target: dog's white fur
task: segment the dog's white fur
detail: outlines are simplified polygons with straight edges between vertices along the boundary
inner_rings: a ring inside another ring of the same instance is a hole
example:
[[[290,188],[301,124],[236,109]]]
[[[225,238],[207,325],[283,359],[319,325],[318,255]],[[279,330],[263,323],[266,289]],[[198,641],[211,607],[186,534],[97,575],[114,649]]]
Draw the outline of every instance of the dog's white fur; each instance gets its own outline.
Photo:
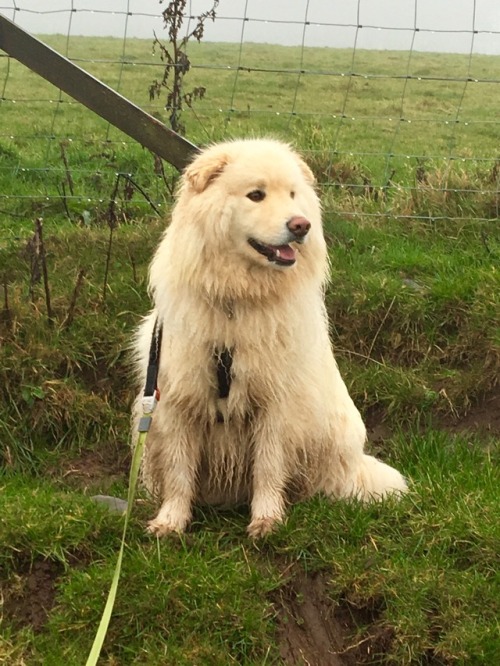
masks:
[[[330,345],[324,299],[328,263],[319,202],[314,189],[314,178],[307,164],[288,146],[273,140],[232,141],[210,147],[197,156],[184,173],[171,220],[150,267],[150,285],[155,308],[140,326],[135,343],[140,380],[143,385],[154,322],[158,317],[163,327],[159,382],[161,396],[148,437],[143,460],[143,478],[148,489],[162,502],[158,515],[149,524],[150,531],[158,535],[184,530],[190,519],[194,501],[214,503],[251,503],[251,521],[247,531],[254,537],[264,535],[283,519],[287,500],[322,492],[337,498],[354,496],[362,500],[380,499],[390,493],[404,492],[407,485],[399,472],[363,452],[366,429],[340,375]],[[215,353],[224,347],[233,351],[232,386],[227,399],[218,399]],[[279,266],[248,244],[249,237],[270,245],[291,244],[297,256],[294,266]],[[312,225],[302,244],[291,242],[287,221],[305,217]],[[263,201],[252,201],[247,195],[256,190],[266,193]],[[141,412],[140,395],[135,406],[136,420]],[[217,421],[218,411],[224,414],[224,423]]]

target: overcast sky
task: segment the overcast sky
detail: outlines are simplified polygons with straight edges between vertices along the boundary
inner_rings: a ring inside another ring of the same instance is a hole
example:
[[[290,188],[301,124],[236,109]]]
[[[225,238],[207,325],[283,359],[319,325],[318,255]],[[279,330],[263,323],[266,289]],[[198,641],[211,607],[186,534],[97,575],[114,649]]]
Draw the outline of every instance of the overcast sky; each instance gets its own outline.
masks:
[[[207,24],[204,40],[238,42],[242,37],[246,41],[296,45],[304,42],[306,46],[352,47],[356,41],[357,48],[390,49],[410,49],[412,45],[416,50],[470,53],[471,47],[476,53],[500,54],[500,0],[220,0],[216,22]],[[162,4],[157,0],[0,0],[0,12],[35,34],[58,33],[80,35],[124,36],[151,38],[154,30],[160,35],[162,30],[161,12],[169,0]],[[211,7],[211,0],[190,0],[191,14],[196,14]]]

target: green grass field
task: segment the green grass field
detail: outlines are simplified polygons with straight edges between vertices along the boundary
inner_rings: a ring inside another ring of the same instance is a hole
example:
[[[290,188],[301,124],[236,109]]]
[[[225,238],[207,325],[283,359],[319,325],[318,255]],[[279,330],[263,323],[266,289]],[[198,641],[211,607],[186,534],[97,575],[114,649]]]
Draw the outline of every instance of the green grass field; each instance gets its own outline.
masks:
[[[337,49],[286,47],[265,45],[193,43],[188,48],[193,67],[186,79],[186,91],[201,85],[207,89],[205,99],[196,101],[183,115],[188,138],[199,145],[229,137],[269,134],[289,140],[307,154],[321,182],[334,190],[337,207],[345,213],[374,212],[365,192],[374,190],[386,198],[382,210],[397,214],[429,217],[469,215],[484,218],[498,216],[498,106],[500,102],[500,60],[493,56],[475,55],[470,62],[467,56],[423,53],[356,51]],[[2,210],[23,215],[33,210],[65,215],[64,196],[70,204],[71,213],[97,215],[112,191],[116,171],[129,172],[154,200],[162,202],[165,188],[149,153],[62,93],[59,105],[59,91],[20,64],[4,58],[0,60],[0,80],[3,84],[2,129],[0,140],[0,192],[11,198],[0,200]],[[149,101],[149,85],[162,76],[162,65],[149,40],[128,39],[125,45],[118,39],[49,36],[42,39],[81,64],[85,69],[167,123],[169,114],[164,110],[165,97]],[[63,152],[71,173],[71,186],[62,156]]]
[[[500,59],[474,56],[470,72],[466,57],[418,54],[376,53],[346,51],[309,48],[303,55],[303,68],[317,73],[298,77],[296,73],[263,74],[233,71],[194,68],[188,85],[206,85],[207,97],[184,115],[189,138],[198,144],[231,136],[269,134],[290,140],[302,150],[319,178],[333,278],[327,297],[333,345],[348,387],[370,426],[370,450],[393,463],[411,479],[412,491],[402,502],[367,507],[317,498],[290,508],[288,522],[263,542],[252,543],[246,536],[247,510],[197,510],[190,533],[158,543],[143,532],[155,506],[141,492],[134,508],[117,600],[100,665],[270,665],[353,666],[360,664],[493,666],[498,660],[499,475],[500,261],[496,114],[500,97],[497,84],[468,83],[458,124],[454,122],[465,83],[433,80],[445,76],[500,79]],[[114,208],[109,205],[118,172],[130,173],[157,207],[168,211],[173,172],[166,167],[164,178],[150,154],[76,104],[49,104],[59,93],[17,64],[0,59],[0,80],[6,82],[1,111],[0,162],[0,526],[0,665],[85,665],[111,580],[121,537],[122,519],[89,499],[94,494],[125,497],[129,463],[128,431],[132,384],[126,350],[132,329],[150,306],[146,290],[147,266],[164,225],[140,192],[120,182]],[[149,41],[129,40],[123,64],[93,63],[88,69],[114,87],[121,74],[121,92],[166,120],[160,101],[150,106],[146,92],[156,71]],[[300,68],[301,49],[244,44],[240,63],[247,67]],[[70,57],[118,61],[123,53],[121,40],[71,38]],[[193,45],[192,60],[196,65],[238,65],[238,45]],[[34,219],[42,216],[52,320],[48,319],[41,264],[33,244]],[[325,72],[352,70],[366,74],[411,74],[401,112],[402,80],[328,77]],[[64,51],[65,38],[52,36],[50,43]]]

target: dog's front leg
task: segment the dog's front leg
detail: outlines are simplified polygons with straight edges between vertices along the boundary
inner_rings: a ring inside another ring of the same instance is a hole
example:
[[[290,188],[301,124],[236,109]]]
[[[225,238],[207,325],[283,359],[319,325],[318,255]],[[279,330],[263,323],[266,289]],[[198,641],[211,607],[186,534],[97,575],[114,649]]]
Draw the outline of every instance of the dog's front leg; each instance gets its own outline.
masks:
[[[190,521],[193,501],[196,487],[196,477],[199,459],[199,434],[194,427],[189,429],[184,422],[175,427],[175,419],[173,418],[164,429],[161,423],[156,422],[157,429],[153,426],[149,435],[151,440],[148,454],[150,471],[156,480],[156,485],[160,490],[162,505],[156,517],[148,525],[148,531],[158,536],[163,536],[172,532],[183,532]]]
[[[283,521],[285,505],[284,494],[287,475],[285,453],[283,446],[283,439],[279,437],[280,431],[275,422],[260,429],[255,438],[254,447],[252,478],[253,483],[251,507],[251,521],[247,529],[249,535],[253,538],[262,537],[271,532],[275,526]]]

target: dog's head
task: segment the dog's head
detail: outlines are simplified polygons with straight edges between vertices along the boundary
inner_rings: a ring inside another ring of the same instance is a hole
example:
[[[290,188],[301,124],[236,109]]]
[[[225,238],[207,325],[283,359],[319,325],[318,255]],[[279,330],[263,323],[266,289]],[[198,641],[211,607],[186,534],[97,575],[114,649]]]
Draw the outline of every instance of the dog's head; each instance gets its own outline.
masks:
[[[202,232],[210,237],[212,233],[221,248],[224,244],[253,263],[282,268],[293,266],[309,244],[322,241],[321,219],[319,202],[314,189],[314,175],[302,158],[286,144],[277,141],[260,139],[237,141],[215,145],[202,152],[185,170],[180,200],[195,208],[202,224],[209,226]]]

